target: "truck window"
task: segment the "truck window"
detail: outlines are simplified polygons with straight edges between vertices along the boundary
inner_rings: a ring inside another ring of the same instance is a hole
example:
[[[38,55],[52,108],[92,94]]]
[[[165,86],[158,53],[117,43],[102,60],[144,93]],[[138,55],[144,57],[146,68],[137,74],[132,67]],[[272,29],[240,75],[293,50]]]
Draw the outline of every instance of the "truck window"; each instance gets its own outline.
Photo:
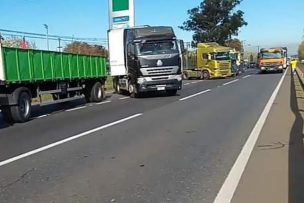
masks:
[[[178,48],[176,41],[152,41],[154,42],[137,43],[136,45],[139,52],[138,54],[141,55],[151,55],[164,54],[168,54],[179,53]]]
[[[282,53],[280,52],[265,52],[261,53],[261,58],[266,59],[278,59],[282,58]]]
[[[128,44],[128,51],[127,49],[128,53],[128,56],[132,56],[130,57],[135,56],[135,48],[134,44]]]
[[[214,60],[230,60],[230,56],[229,52],[215,52],[217,53],[212,53],[211,57],[213,61]]]

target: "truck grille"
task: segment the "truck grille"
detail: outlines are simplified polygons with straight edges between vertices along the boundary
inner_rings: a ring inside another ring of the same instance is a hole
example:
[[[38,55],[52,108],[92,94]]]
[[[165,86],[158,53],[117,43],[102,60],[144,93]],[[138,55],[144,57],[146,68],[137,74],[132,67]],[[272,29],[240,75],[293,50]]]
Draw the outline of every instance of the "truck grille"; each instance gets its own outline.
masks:
[[[173,68],[154,68],[152,69],[148,69],[147,71],[149,75],[155,75],[164,74],[168,74],[172,73]]]
[[[145,76],[152,76],[165,75],[176,74],[178,71],[179,67],[177,66],[173,66],[171,67],[162,67],[146,68],[142,68],[140,69],[144,77]]]
[[[220,65],[219,63],[219,68],[222,70],[227,70],[229,67],[229,63],[221,63]]]
[[[277,66],[281,64],[276,63],[271,63],[267,62],[269,63],[264,63],[265,66]]]

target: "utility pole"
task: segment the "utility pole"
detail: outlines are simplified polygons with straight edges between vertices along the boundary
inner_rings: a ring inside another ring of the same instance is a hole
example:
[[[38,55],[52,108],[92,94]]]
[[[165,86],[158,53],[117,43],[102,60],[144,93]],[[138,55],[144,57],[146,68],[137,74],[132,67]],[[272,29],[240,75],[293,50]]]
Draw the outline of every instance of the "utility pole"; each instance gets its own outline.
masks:
[[[58,42],[59,46],[57,47],[59,52],[63,51],[60,49],[62,49],[61,42],[61,38],[58,38]]]
[[[47,24],[44,24],[44,26],[46,30],[46,36],[47,46],[47,50],[49,50],[49,28]]]

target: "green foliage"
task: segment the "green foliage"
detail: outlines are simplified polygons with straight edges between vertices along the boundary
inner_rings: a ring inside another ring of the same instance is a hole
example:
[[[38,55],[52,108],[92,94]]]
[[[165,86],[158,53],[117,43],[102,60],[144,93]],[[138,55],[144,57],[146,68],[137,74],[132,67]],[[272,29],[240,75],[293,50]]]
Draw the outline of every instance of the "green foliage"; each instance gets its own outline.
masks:
[[[233,36],[237,36],[240,28],[248,23],[243,19],[244,12],[240,10],[235,11],[235,7],[240,4],[242,0],[204,0],[199,6],[188,11],[189,19],[183,23],[183,24],[180,28],[187,31],[192,31],[194,32],[192,45],[195,45],[199,42],[216,42],[222,45]]]
[[[69,44],[68,43],[64,49],[64,52],[72,53],[77,54],[83,54],[90,55],[103,56],[107,57],[108,56],[108,52],[105,48],[105,47],[98,45],[91,45],[85,42],[78,42],[76,41]]]
[[[304,40],[299,46],[298,51],[298,55],[300,60],[304,60]]]
[[[242,42],[238,39],[233,39],[226,41],[226,46],[230,47],[236,50],[237,51],[243,52],[244,50]]]

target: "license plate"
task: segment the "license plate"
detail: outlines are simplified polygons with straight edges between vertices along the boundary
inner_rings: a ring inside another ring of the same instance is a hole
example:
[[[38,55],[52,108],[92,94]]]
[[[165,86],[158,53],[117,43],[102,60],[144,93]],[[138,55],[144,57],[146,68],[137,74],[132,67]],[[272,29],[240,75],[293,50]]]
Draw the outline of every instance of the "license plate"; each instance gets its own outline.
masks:
[[[157,86],[157,91],[161,91],[165,90],[165,86]]]

